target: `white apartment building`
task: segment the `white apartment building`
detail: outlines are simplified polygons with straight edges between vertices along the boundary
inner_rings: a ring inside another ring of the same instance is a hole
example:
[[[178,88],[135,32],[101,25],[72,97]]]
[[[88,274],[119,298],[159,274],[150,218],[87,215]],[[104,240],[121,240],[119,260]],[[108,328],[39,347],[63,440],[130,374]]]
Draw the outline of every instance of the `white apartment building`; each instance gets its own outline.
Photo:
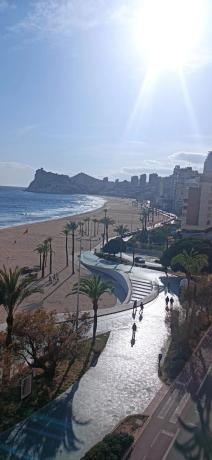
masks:
[[[193,184],[189,184],[185,191],[183,208],[182,215],[182,225],[181,223],[182,230],[201,232],[207,232],[212,230],[212,151],[209,152],[204,164],[204,169],[203,173],[200,177],[199,183]]]

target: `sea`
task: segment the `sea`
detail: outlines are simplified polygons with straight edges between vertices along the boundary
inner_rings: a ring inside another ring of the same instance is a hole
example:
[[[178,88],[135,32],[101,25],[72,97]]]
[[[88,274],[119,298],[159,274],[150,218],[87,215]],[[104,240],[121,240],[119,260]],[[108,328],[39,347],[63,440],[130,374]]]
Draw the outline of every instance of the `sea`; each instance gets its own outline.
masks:
[[[105,202],[104,198],[95,196],[85,195],[69,195],[57,194],[41,193],[27,192],[24,188],[16,187],[8,187],[0,186],[0,228],[10,227],[37,222],[45,221],[53,219],[57,219],[88,212],[99,208],[103,206]]]

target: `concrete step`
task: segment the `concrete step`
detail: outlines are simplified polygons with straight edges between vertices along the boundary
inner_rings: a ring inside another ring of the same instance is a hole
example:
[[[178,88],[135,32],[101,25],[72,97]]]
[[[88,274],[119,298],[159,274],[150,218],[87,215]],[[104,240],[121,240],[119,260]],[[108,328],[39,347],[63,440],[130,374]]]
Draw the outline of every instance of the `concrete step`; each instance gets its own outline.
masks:
[[[143,296],[148,295],[153,291],[145,291],[139,290],[141,291],[132,291],[132,295],[142,295]]]
[[[130,281],[133,283],[141,283],[149,285],[151,285],[151,282],[150,281],[142,280],[131,278],[130,277]]]

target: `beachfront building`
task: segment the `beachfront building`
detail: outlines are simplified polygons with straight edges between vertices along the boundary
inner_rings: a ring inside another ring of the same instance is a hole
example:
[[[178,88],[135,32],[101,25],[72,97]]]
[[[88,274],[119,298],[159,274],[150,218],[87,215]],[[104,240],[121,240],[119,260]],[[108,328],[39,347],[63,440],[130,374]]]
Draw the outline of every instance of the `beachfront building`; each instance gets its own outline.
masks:
[[[203,173],[200,177],[199,181],[194,184],[190,185],[186,188],[186,192],[184,197],[184,201],[182,219],[182,230],[189,232],[205,232],[212,236],[212,152],[209,152],[204,164],[204,169]]]
[[[171,182],[170,199],[172,204],[171,206],[173,211],[179,216],[181,216],[183,210],[185,197],[188,186],[193,186],[198,185],[200,179],[200,175],[198,171],[192,169],[192,167],[181,168],[179,165],[176,165],[174,169]]]

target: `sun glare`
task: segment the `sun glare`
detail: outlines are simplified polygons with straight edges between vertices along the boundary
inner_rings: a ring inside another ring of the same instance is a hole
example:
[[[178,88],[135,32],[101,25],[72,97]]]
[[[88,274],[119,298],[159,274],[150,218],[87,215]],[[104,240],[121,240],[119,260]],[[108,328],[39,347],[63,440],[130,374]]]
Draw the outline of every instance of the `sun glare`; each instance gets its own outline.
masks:
[[[204,0],[142,0],[139,7],[136,15],[134,32],[137,50],[144,56],[145,60],[156,72],[165,69],[182,70],[192,59],[193,52],[198,45],[204,25]]]

